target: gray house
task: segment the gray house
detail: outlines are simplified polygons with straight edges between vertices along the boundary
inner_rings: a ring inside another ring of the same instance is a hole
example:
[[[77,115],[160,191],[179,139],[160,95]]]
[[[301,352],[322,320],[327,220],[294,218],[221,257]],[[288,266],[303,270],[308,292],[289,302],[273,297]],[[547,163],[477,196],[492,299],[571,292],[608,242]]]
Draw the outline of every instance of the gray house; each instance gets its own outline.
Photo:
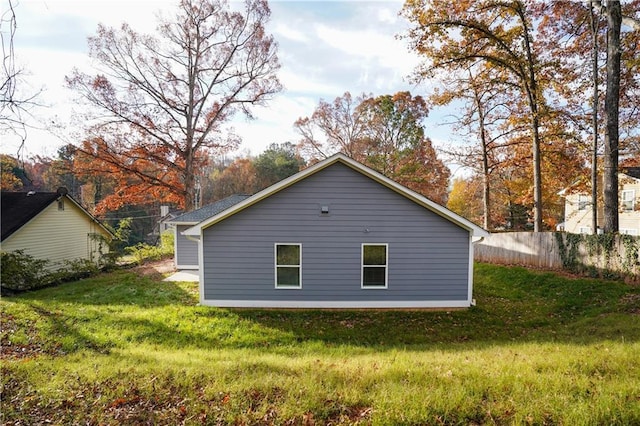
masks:
[[[250,197],[186,230],[183,234],[199,240],[200,304],[227,307],[328,308],[445,308],[468,307],[473,304],[473,241],[489,234],[482,228],[342,154],[336,154]]]
[[[174,246],[174,261],[176,269],[199,269],[198,254],[198,246],[197,239],[186,236],[182,233],[187,229],[197,224],[202,221],[214,216],[249,197],[249,195],[233,195],[226,198],[205,206],[199,209],[180,215],[166,222],[173,226],[175,231]]]

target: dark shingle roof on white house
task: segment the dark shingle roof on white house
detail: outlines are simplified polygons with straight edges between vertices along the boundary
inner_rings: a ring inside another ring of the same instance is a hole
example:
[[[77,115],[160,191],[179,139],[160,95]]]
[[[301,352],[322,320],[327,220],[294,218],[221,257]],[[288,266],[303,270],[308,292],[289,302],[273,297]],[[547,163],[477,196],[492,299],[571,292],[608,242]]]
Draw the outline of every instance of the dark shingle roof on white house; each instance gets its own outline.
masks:
[[[167,221],[167,223],[173,224],[194,225],[200,222],[218,214],[244,200],[250,197],[250,195],[239,194],[235,194],[215,202],[204,206],[202,208],[186,213]]]
[[[72,198],[68,193],[67,188],[61,187],[55,192],[14,192],[0,191],[1,229],[1,241],[3,241],[13,234],[38,215],[51,204],[62,197],[65,197],[75,204],[85,215],[111,235],[111,231],[104,227],[104,225]]]
[[[640,179],[640,167],[620,167],[621,171],[627,175],[634,178],[639,179]]]

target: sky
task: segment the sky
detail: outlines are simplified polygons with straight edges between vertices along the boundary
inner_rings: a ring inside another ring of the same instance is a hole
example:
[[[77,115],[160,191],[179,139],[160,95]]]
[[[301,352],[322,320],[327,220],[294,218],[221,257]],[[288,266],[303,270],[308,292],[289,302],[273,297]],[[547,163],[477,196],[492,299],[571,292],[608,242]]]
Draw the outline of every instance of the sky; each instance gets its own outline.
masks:
[[[267,29],[278,43],[278,54],[281,65],[279,78],[285,88],[264,107],[253,109],[255,119],[248,121],[241,116],[234,119],[232,125],[236,133],[243,138],[237,154],[259,155],[269,144],[289,142],[297,143],[300,137],[292,125],[298,118],[310,116],[321,99],[329,102],[349,91],[354,97],[363,93],[377,96],[407,90],[414,95],[424,95],[430,89],[427,83],[412,84],[408,78],[420,59],[408,49],[406,41],[398,40],[396,36],[404,31],[408,24],[399,14],[403,1],[332,1],[270,0],[271,16]],[[21,93],[39,93],[37,100],[40,106],[32,110],[24,153],[27,158],[33,155],[55,156],[57,148],[67,143],[79,143],[82,132],[67,125],[77,105],[77,95],[65,87],[64,79],[75,66],[90,73],[93,68],[87,52],[87,37],[95,34],[99,22],[116,28],[125,21],[138,32],[151,33],[155,30],[157,10],[167,12],[176,7],[178,0],[14,0],[17,28],[14,44],[17,66],[25,72],[18,86]],[[432,111],[425,124],[427,133],[437,147],[452,142],[443,111]],[[20,141],[6,134],[0,134],[0,150],[4,153],[16,155]],[[4,12],[9,0],[0,0]]]

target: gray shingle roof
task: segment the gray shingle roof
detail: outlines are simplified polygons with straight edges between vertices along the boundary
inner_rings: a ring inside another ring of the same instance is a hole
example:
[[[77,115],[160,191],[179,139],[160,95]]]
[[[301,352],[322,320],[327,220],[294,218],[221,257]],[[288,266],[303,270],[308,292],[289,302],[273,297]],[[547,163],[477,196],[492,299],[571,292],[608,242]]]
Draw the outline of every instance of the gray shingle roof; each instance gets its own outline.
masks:
[[[55,192],[0,192],[2,221],[1,219],[1,239],[3,241],[19,229],[62,195]]]
[[[29,221],[41,213],[44,209],[63,196],[70,200],[92,220],[105,230],[110,235],[111,231],[104,227],[104,225],[94,217],[70,196],[66,188],[61,187],[55,192],[10,192],[0,191],[0,199],[1,219],[0,223],[1,233],[1,241],[3,241],[17,231]]]
[[[204,220],[214,216],[251,196],[249,195],[244,195],[236,194],[205,206],[201,208],[181,215],[166,222],[170,223],[196,224]]]
[[[640,179],[640,167],[623,167],[622,166],[621,171],[629,176],[633,177],[637,179]]]

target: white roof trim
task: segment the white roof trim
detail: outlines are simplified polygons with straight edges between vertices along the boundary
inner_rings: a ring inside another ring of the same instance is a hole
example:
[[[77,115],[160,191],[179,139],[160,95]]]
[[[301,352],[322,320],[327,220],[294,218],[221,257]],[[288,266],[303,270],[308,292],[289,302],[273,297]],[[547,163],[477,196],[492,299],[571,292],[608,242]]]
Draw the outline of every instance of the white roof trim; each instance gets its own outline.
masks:
[[[473,236],[484,237],[489,236],[489,232],[470,221],[442,206],[386,177],[380,173],[348,157],[342,153],[338,153],[299,172],[259,192],[224,211],[203,221],[184,231],[182,235],[200,235],[202,230],[254,204],[334,164],[339,162],[391,189],[409,199],[446,219],[471,232]]]

